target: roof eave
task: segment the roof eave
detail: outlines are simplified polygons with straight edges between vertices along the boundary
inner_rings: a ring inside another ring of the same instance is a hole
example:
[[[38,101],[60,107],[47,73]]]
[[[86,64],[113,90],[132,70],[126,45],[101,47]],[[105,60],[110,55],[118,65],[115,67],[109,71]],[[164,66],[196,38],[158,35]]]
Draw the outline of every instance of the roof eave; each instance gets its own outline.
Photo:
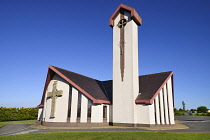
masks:
[[[135,103],[138,104],[142,104],[151,105],[152,103],[152,101],[150,100],[135,100]]]
[[[49,68],[50,69],[53,71],[65,80],[74,87],[81,92],[87,97],[91,100],[92,100],[94,104],[103,104],[103,103],[107,104],[111,104],[111,102],[109,101],[104,100],[100,100],[96,99],[83,89],[79,86],[64,75],[55,68],[54,67],[50,65]]]
[[[147,100],[135,100],[135,103],[138,104],[151,104],[149,105],[153,104],[153,102],[156,97],[160,92],[161,88],[162,89],[169,79],[169,78],[173,76],[173,71],[171,71],[170,75],[169,75],[160,87],[156,92],[152,98]]]
[[[120,4],[113,14],[112,15],[109,20],[109,26],[113,27],[114,25],[114,21],[118,14],[119,14],[120,10],[120,9],[124,9],[131,12],[131,17],[138,26],[141,26],[142,24],[142,20],[138,13],[136,12],[134,8],[128,6],[123,4]]]
[[[45,105],[41,104],[36,107],[37,108],[44,108],[44,106]]]

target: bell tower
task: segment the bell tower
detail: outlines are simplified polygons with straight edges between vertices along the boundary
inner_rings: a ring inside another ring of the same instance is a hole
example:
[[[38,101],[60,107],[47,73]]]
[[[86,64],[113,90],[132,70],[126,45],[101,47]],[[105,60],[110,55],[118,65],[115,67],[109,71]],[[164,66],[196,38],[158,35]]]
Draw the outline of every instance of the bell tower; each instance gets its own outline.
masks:
[[[142,25],[142,20],[134,8],[127,6],[121,3],[109,20],[109,24],[113,29],[113,103],[113,125],[124,125],[135,126],[136,122],[136,113],[135,101],[139,93],[139,85],[138,62],[138,26]]]

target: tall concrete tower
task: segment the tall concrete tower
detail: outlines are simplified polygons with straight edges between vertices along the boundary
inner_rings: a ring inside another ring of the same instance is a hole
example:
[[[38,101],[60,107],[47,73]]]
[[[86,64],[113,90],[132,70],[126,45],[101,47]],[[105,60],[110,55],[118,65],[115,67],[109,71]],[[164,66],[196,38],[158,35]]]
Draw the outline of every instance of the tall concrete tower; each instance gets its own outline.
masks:
[[[137,120],[136,117],[136,108],[135,101],[139,93],[139,85],[138,62],[138,26],[142,25],[142,20],[134,8],[121,4],[116,10],[111,17],[109,21],[109,25],[113,28],[113,125],[124,125],[135,126]]]

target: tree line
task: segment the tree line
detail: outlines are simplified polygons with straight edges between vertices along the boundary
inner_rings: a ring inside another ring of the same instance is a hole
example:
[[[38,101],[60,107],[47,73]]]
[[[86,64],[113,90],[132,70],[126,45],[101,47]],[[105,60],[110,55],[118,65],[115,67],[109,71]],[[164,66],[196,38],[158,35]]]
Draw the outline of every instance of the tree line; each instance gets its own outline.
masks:
[[[196,109],[185,110],[185,105],[182,101],[182,104],[184,104],[183,107],[183,109],[180,108],[178,111],[175,107],[174,110],[174,114],[177,116],[183,116],[187,115],[194,116],[210,116],[210,113],[207,111],[210,109],[206,109],[208,108],[204,106],[200,106]]]
[[[0,107],[0,121],[12,121],[27,120],[33,120],[37,119],[38,113],[38,109],[36,108],[12,108]]]

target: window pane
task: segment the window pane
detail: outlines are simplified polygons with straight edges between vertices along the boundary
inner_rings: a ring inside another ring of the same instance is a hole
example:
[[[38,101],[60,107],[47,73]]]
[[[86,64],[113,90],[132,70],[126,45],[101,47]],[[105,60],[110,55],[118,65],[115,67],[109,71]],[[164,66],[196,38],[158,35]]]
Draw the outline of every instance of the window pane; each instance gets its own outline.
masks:
[[[91,117],[91,113],[92,101],[90,100],[88,100],[88,110],[87,117]]]
[[[71,114],[71,104],[72,100],[71,102],[72,98],[72,88],[69,84],[69,89],[70,87],[69,92],[69,97],[68,110],[68,118],[70,118]]]
[[[79,91],[78,96],[78,101],[77,114],[77,118],[80,118],[81,116],[81,97],[82,95]]]

